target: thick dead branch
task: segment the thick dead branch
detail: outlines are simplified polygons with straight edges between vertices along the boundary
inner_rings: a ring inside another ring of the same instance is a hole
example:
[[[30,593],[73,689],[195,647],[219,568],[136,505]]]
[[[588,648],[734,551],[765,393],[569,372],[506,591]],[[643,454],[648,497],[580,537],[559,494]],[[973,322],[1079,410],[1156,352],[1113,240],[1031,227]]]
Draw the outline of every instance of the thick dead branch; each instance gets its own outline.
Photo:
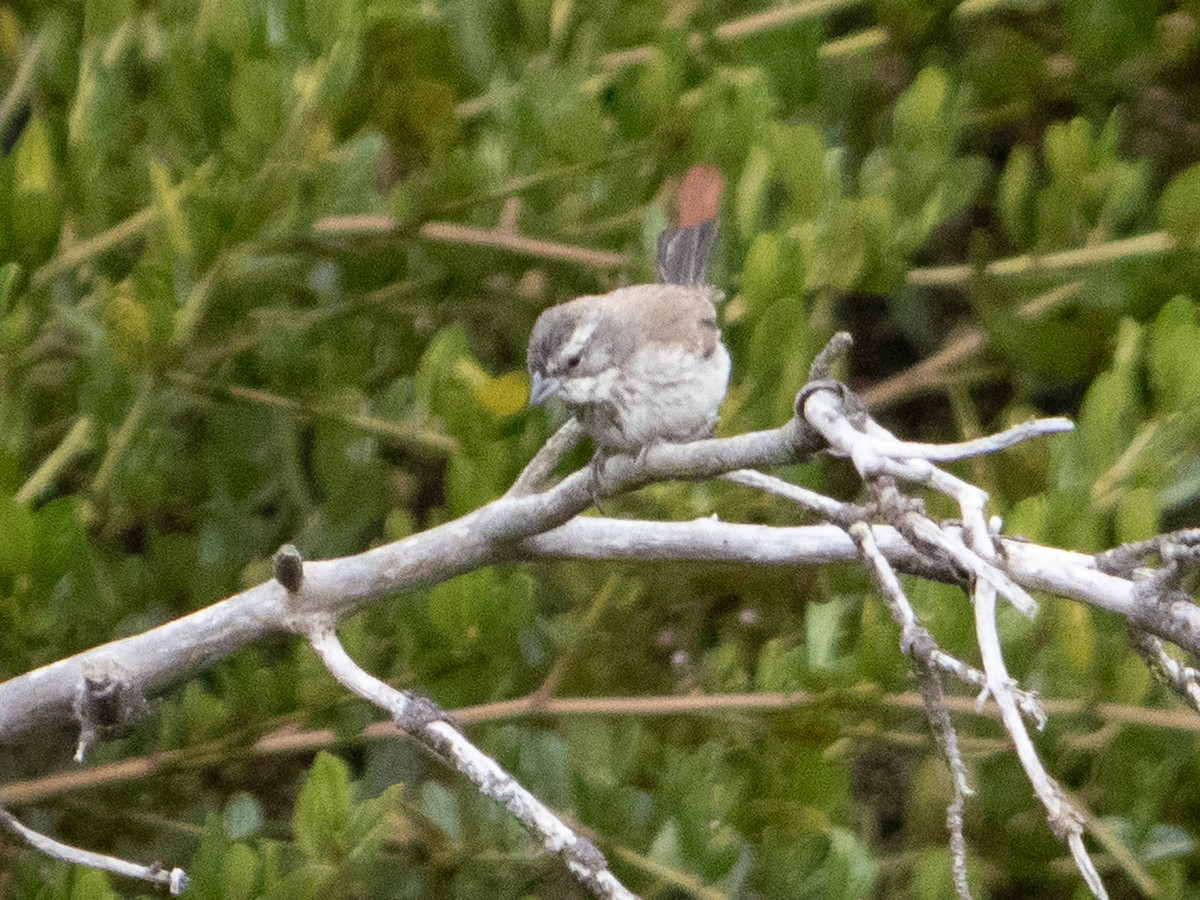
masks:
[[[522,557],[521,541],[566,522],[592,505],[591,481],[586,470],[571,475],[541,493],[499,499],[459,519],[349,558],[305,562],[301,590],[291,593],[275,578],[195,613],[146,632],[106,644],[0,684],[0,740],[12,740],[51,723],[70,719],[75,697],[90,665],[121,672],[123,689],[149,695],[271,633],[306,633],[311,617],[346,616],[373,599],[407,589],[435,584],[479,567]],[[611,457],[605,469],[605,493],[614,493],[673,478],[699,480],[743,468],[791,463],[820,446],[810,430],[795,419],[780,428],[730,438],[654,447],[637,460],[626,456]]]
[[[827,375],[846,344],[844,339],[818,358],[813,381],[797,396],[797,417],[780,428],[731,438],[649,447],[636,457],[616,454],[607,460],[603,485],[606,495],[669,479],[698,480],[718,477],[795,502],[830,524],[793,528],[730,524],[713,518],[679,523],[623,521],[577,516],[591,505],[594,483],[585,469],[543,488],[580,433],[571,422],[557,433],[505,495],[462,518],[356,556],[307,563],[287,549],[275,557],[275,578],[212,606],[142,634],[115,641],[0,684],[0,740],[13,740],[45,725],[75,718],[81,729],[80,750],[97,737],[99,727],[128,720],[148,697],[269,633],[305,634],[340,682],[388,711],[395,721],[495,797],[537,834],[548,851],[562,854],[574,874],[601,896],[630,896],[608,871],[602,856],[473,749],[436,709],[377,680],[354,665],[333,635],[337,620],[377,597],[440,582],[488,564],[532,559],[689,560],[776,566],[858,561],[868,565],[901,628],[902,649],[913,657],[931,726],[950,763],[956,794],[948,812],[958,893],[967,897],[962,805],[970,789],[940,678],[951,674],[993,699],[1054,832],[1068,844],[1089,888],[1100,898],[1105,891],[1082,845],[1083,818],[1041,766],[1021,713],[1042,725],[1045,716],[1033,694],[1019,689],[1007,673],[994,621],[998,594],[1029,615],[1035,614],[1034,589],[1069,597],[1126,618],[1161,668],[1171,672],[1161,639],[1200,654],[1200,609],[1179,587],[1180,571],[1192,561],[1190,536],[1117,551],[1100,559],[999,536],[999,524],[986,519],[986,492],[938,468],[937,463],[987,453],[1070,428],[1064,420],[1035,421],[984,439],[945,446],[901,441],[871,420],[862,403]],[[943,653],[920,621],[896,579],[897,571],[960,585],[973,593],[982,669]],[[793,463],[822,448],[850,458],[868,488],[868,505],[844,503],[763,474],[757,468]],[[919,501],[900,492],[905,483],[938,491],[957,502],[962,522],[934,522]],[[1194,694],[1195,672],[1179,666],[1185,693]],[[1162,560],[1161,570],[1149,568],[1149,555]]]

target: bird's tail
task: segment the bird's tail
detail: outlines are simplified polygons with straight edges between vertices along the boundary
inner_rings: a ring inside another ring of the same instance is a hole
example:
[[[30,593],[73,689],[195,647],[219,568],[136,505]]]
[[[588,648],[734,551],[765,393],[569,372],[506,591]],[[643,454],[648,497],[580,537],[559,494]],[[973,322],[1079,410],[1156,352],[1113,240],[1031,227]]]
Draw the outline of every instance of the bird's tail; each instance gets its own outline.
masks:
[[[691,286],[706,284],[709,258],[717,235],[717,223],[714,218],[700,223],[683,227],[668,228],[659,234],[657,245],[657,275],[659,283]]]

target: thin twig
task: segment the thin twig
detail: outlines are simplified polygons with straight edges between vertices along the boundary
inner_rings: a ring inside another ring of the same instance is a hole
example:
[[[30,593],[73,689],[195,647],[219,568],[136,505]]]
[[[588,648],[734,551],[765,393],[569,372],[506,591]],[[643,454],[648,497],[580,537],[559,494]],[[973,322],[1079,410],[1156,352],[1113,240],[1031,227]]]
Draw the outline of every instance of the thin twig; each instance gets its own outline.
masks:
[[[56,448],[48,455],[34,472],[19,489],[13,499],[16,504],[22,505],[31,501],[52,484],[59,474],[67,468],[74,459],[92,449],[93,425],[91,417],[86,415],[78,418]]]
[[[928,445],[905,443],[872,422],[858,428],[844,415],[844,398],[835,389],[810,391],[806,396],[803,409],[806,419],[822,434],[834,451],[850,457],[859,473],[868,483],[881,476],[925,484],[950,495],[960,504],[966,527],[971,528],[982,522],[982,491],[939,470],[919,454],[941,456]],[[990,582],[1018,609],[1030,616],[1036,613],[1037,602],[998,567],[972,550],[959,538],[945,531],[923,515],[898,517],[897,526],[909,531],[916,546],[930,546],[951,558],[973,576]],[[1048,419],[1029,423],[996,435],[956,445],[956,453],[973,454],[985,446],[1003,447],[1038,434],[1065,430],[1062,426],[1067,420]]]
[[[91,485],[91,489],[94,494],[102,494],[106,489],[145,414],[156,385],[155,379],[150,375],[144,375],[129,411],[118,430],[109,441],[107,449]]]
[[[827,62],[844,59],[877,50],[887,45],[890,35],[886,28],[876,25],[821,44],[818,48],[818,58]]]
[[[1106,242],[1075,249],[1052,252],[1040,255],[1030,254],[994,261],[981,268],[966,264],[909,270],[906,279],[909,285],[927,287],[954,287],[966,284],[978,274],[995,277],[1011,277],[1032,275],[1061,270],[1090,267],[1146,256],[1165,255],[1175,248],[1174,238],[1167,231],[1158,231],[1134,237]]]
[[[520,255],[576,264],[602,270],[620,269],[630,262],[629,256],[623,254],[532,238],[508,231],[497,229],[487,229],[450,222],[427,222],[421,226],[419,233],[423,239],[440,243],[469,245],[496,249]]]
[[[1086,884],[1098,900],[1106,900],[1107,894],[1102,881],[1082,842],[1083,824],[1082,817],[1044,768],[1022,719],[1011,689],[1013,682],[1005,664],[996,626],[996,591],[987,582],[979,581],[973,593],[977,639],[985,672],[988,676],[989,692],[999,708],[1004,726],[1013,742],[1018,759],[1038,798],[1046,809],[1050,828],[1058,838],[1066,841]]]
[[[0,104],[0,133],[4,132],[17,111],[25,102],[33,84],[33,78],[39,63],[44,41],[40,32],[30,43],[17,68],[8,90]]]
[[[998,591],[1028,615],[1037,610],[1033,599],[1000,570],[995,536],[986,518],[987,492],[935,467],[929,459],[961,458],[928,452],[928,445],[913,445],[899,440],[863,414],[859,403],[841,386],[821,386],[801,392],[801,405],[805,418],[821,433],[834,451],[849,457],[866,483],[876,492],[882,512],[918,547],[929,546],[947,553],[975,576],[972,590],[977,638],[986,679],[985,689],[999,706],[1002,721],[1037,797],[1046,808],[1051,829],[1058,838],[1066,842],[1085,883],[1097,898],[1107,898],[1106,890],[1083,843],[1083,819],[1044,769],[1023,721],[1013,679],[1008,674],[996,627],[996,602]],[[898,480],[924,484],[956,500],[961,512],[963,539],[946,533],[897,492],[895,485]],[[992,437],[957,445],[954,452],[983,446],[1002,447],[1032,435],[1062,430],[1060,420],[1032,423]],[[880,553],[871,557],[879,583],[890,589],[885,574],[891,570]],[[857,526],[855,538],[863,547],[868,545],[865,526]],[[900,606],[901,625],[910,615]],[[898,582],[890,593],[899,593]]]
[[[848,532],[856,544],[901,630],[901,650],[908,654],[919,653],[930,670],[950,675],[981,692],[976,702],[980,709],[987,698],[987,678],[985,673],[941,650],[927,630],[919,624],[914,611],[890,563],[880,549],[871,527],[860,521],[849,528]],[[1039,699],[1031,692],[1014,687],[1014,693],[1022,710],[1041,729],[1046,725],[1046,714]]]
[[[574,630],[577,637],[567,640],[540,686],[528,695],[536,703],[545,703],[555,696],[567,671],[567,667],[582,643],[591,637],[590,632],[598,620],[602,612],[617,593],[623,581],[619,575],[612,575],[601,587],[593,599],[583,617]]]
[[[548,808],[527,791],[497,764],[466,739],[447,719],[445,713],[428,703],[424,708],[410,695],[395,689],[361,669],[346,652],[334,633],[332,620],[317,620],[308,632],[310,643],[327,668],[343,686],[386,711],[397,725],[437,755],[446,758],[484,794],[500,803],[539,839],[547,853],[562,856],[574,876],[599,897],[633,900],[634,896],[611,872],[602,854],[591,842],[579,836]]]
[[[998,452],[1031,439],[1070,432],[1075,424],[1069,419],[1057,417],[1034,420],[1018,424],[1000,432],[963,442],[944,444],[933,444],[902,441],[880,428],[861,439],[872,445],[872,451],[877,454],[907,460],[922,460],[928,462],[951,462]]]
[[[861,0],[806,0],[802,2],[778,5],[764,11],[726,22],[713,28],[712,37],[719,42],[732,42],[797,23],[821,17],[858,5]]]
[[[873,410],[878,410],[922,391],[943,388],[948,380],[948,374],[953,367],[977,357],[986,345],[987,337],[983,330],[969,329],[953,336],[935,353],[912,367],[890,378],[872,385],[862,392],[862,397],[867,406]]]
[[[484,247],[520,255],[576,264],[601,270],[621,269],[631,261],[625,254],[534,238],[500,228],[482,228],[455,222],[429,221],[420,226],[418,233],[422,239],[438,243]],[[387,215],[326,216],[313,224],[314,232],[328,237],[349,236],[386,235],[394,233],[397,227],[395,220]]]
[[[1130,643],[1152,669],[1159,674],[1174,691],[1194,708],[1200,711],[1200,670],[1180,663],[1171,657],[1161,639],[1140,629],[1131,628],[1129,632]]]
[[[585,433],[582,426],[573,416],[557,430],[544,444],[510,487],[504,496],[515,497],[527,495],[540,489],[561,461],[578,443]]]
[[[864,519],[865,509],[854,504],[837,501],[811,490],[754,470],[738,470],[719,476],[724,480],[789,500],[815,513],[827,521],[837,524],[848,524]]]
[[[55,278],[70,271],[95,257],[100,255],[140,236],[157,217],[157,209],[152,206],[138,212],[95,236],[60,251],[55,257],[33,272],[30,278],[30,287],[36,289],[46,285]]]
[[[188,878],[182,869],[176,868],[167,870],[159,864],[143,865],[82,849],[60,842],[27,827],[5,809],[0,808],[0,821],[34,848],[51,857],[76,865],[81,865],[167,887],[172,896],[181,894],[188,887]]]
[[[261,389],[208,382],[184,372],[170,372],[170,379],[191,390],[221,394],[236,400],[284,410],[297,416],[333,419],[385,439],[390,439],[419,451],[440,456],[457,452],[458,442],[453,436],[414,424],[363,414],[348,413],[337,408],[308,404]]]
[[[293,723],[275,728],[245,748],[231,748],[224,737],[209,748],[202,745],[181,750],[161,752],[83,768],[76,767],[38,777],[0,784],[0,806],[24,805],[96,787],[137,781],[178,768],[204,767],[219,759],[315,752],[353,742],[393,739],[402,733],[392,722],[379,722],[366,726],[352,738],[331,729],[297,729]],[[537,691],[516,698],[449,710],[449,717],[465,726],[486,722],[519,720],[523,718],[728,716],[743,713],[785,712],[835,700],[824,693],[776,692],[725,694],[652,695],[633,697],[540,697]],[[1151,709],[1123,704],[1091,703],[1083,700],[1037,698],[1047,714],[1059,719],[1081,716],[1122,727],[1131,725],[1190,735],[1200,734],[1200,718],[1190,709]],[[976,698],[948,695],[942,700],[952,715],[1000,718],[994,703],[978,704]],[[883,710],[920,711],[925,703],[919,691],[908,691],[872,697],[870,704]]]

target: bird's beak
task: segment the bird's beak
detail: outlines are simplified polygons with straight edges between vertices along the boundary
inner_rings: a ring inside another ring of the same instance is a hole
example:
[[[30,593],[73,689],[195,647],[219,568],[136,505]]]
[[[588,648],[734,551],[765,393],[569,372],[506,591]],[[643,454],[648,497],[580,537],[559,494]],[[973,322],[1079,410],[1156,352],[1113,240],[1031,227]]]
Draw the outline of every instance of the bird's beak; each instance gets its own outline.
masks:
[[[532,375],[530,394],[528,402],[530,406],[541,405],[560,391],[562,387],[562,379],[555,377],[546,377],[535,371]]]

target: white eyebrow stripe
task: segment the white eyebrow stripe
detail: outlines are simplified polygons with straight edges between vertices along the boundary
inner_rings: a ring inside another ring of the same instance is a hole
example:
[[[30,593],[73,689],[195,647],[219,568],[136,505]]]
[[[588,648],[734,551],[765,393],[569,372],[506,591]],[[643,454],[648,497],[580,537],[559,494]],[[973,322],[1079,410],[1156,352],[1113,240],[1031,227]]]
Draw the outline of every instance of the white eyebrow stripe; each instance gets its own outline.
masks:
[[[586,344],[591,338],[597,326],[596,320],[588,319],[578,325],[559,353],[562,358],[567,359],[581,351]]]

